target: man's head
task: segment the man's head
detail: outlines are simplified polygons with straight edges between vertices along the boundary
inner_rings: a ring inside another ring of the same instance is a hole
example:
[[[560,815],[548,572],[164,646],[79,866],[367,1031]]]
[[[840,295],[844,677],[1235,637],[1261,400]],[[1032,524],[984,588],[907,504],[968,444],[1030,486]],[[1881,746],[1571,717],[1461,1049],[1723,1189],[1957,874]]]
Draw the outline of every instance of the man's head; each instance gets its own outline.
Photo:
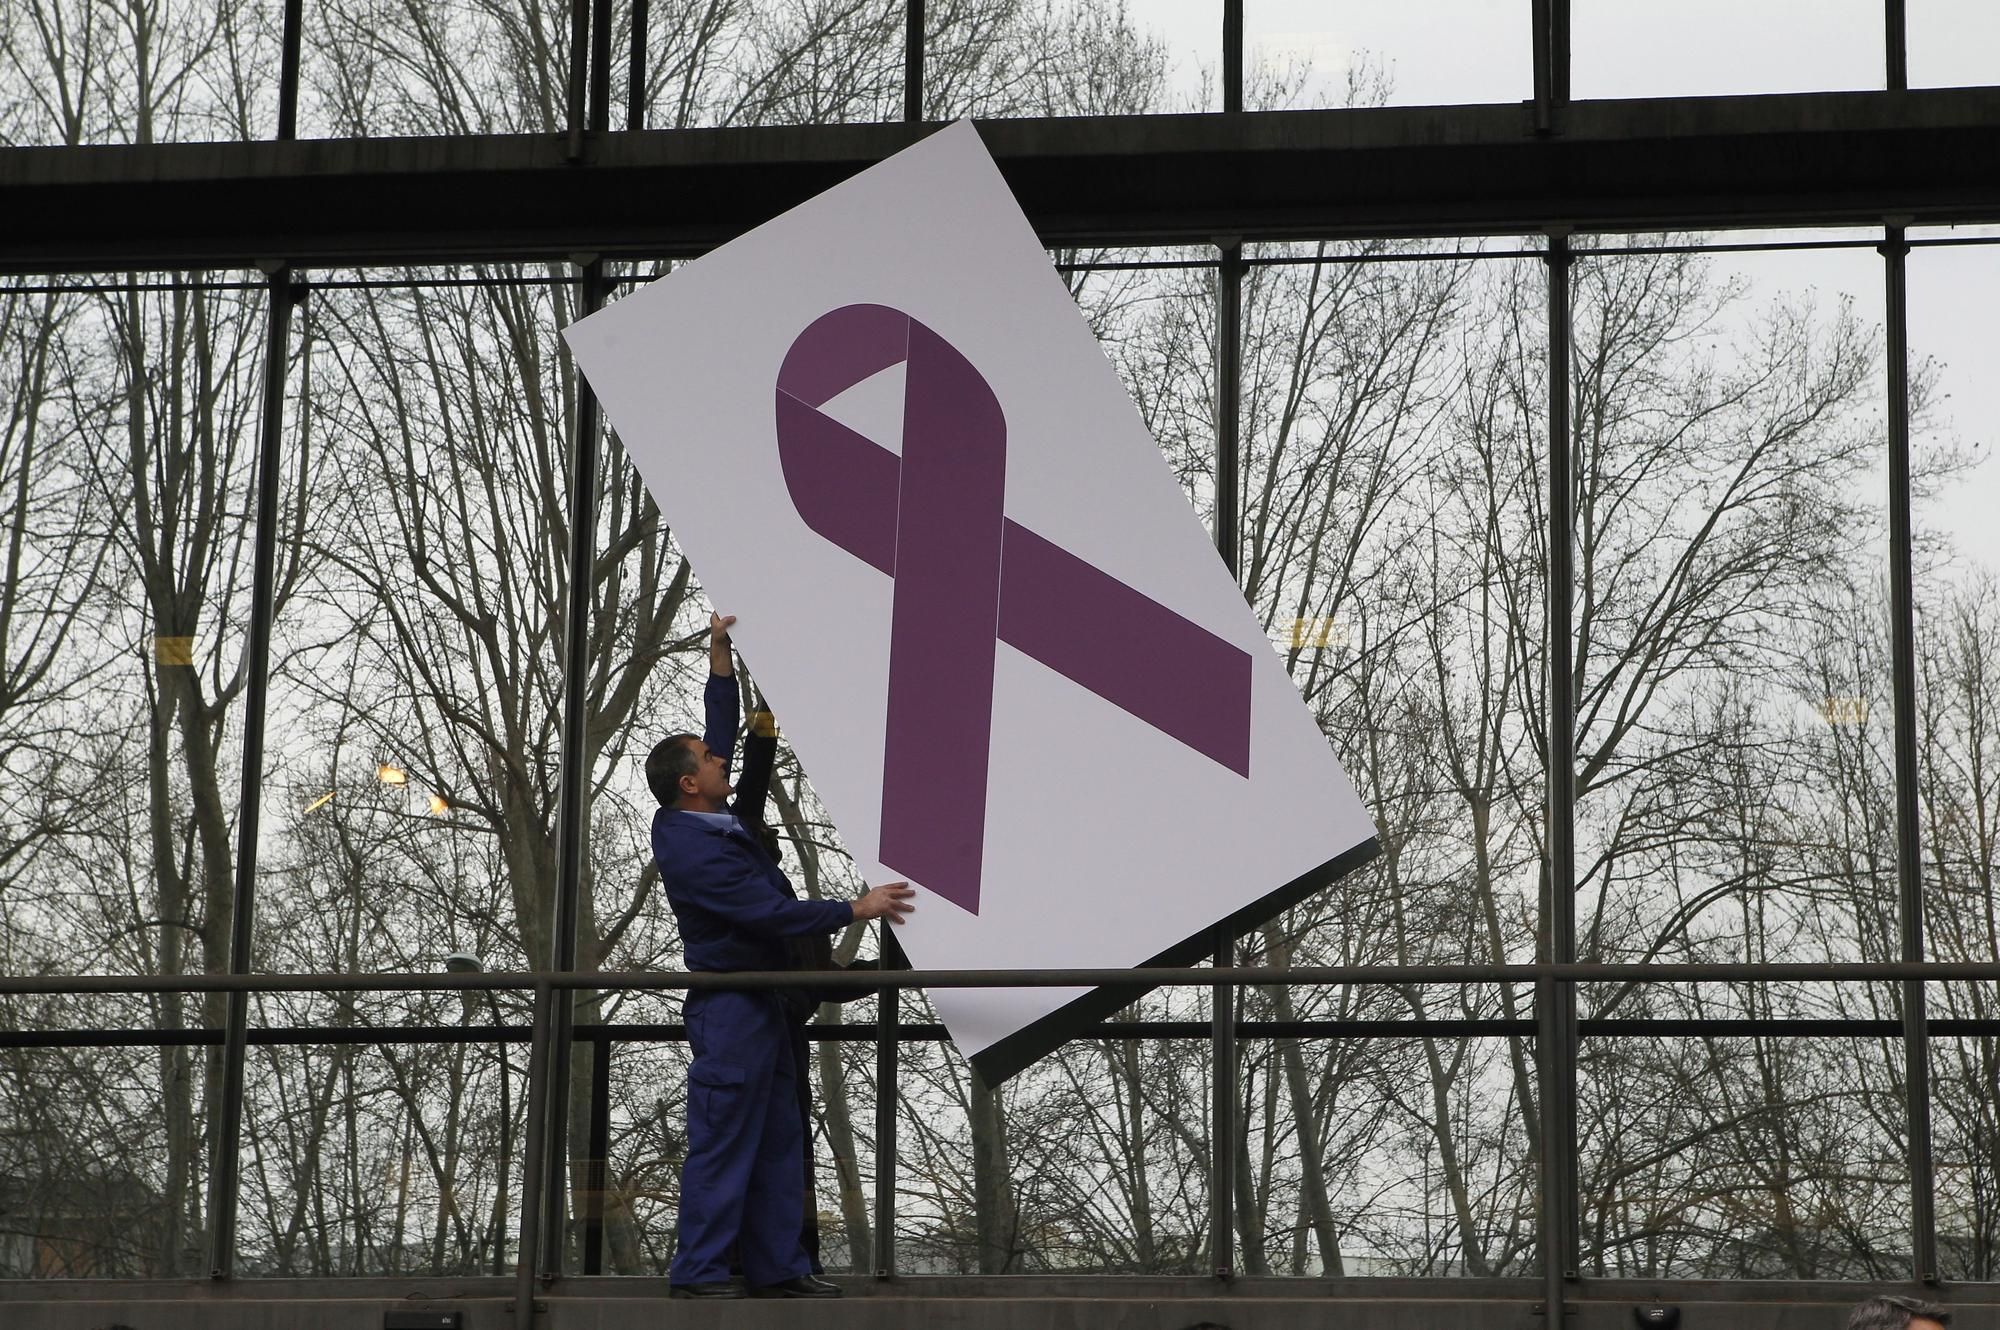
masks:
[[[1950,1320],[1950,1313],[1946,1307],[1899,1295],[1881,1295],[1867,1299],[1852,1309],[1848,1321],[1848,1330],[1944,1330]]]
[[[651,750],[646,762],[647,783],[661,805],[700,811],[715,811],[722,808],[732,790],[722,758],[712,752],[699,736],[683,732],[662,740]]]

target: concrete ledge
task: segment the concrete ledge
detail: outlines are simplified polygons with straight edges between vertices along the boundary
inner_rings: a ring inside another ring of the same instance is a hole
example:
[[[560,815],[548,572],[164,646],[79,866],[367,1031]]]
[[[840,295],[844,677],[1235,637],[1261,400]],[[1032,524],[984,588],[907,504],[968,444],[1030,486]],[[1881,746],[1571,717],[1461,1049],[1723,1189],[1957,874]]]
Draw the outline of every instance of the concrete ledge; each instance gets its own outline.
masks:
[[[1015,1278],[842,1279],[849,1297],[810,1305],[774,1300],[704,1303],[669,1300],[659,1279],[601,1278],[567,1279],[536,1300],[535,1330],[868,1330],[1334,1330],[1549,1330],[1535,1280],[1240,1279],[1226,1285],[1195,1278],[1091,1276],[1026,1276]],[[0,1282],[0,1326],[15,1330],[381,1330],[388,1312],[459,1311],[464,1330],[515,1330],[519,1325],[506,1279],[457,1279],[353,1280]],[[1848,1307],[1875,1286],[1826,1282],[1592,1281],[1579,1282],[1565,1307],[1564,1330],[1632,1330],[1636,1306],[1659,1301],[1681,1307],[1682,1330],[1841,1330]],[[1953,1330],[2000,1330],[2000,1285],[1959,1285],[1920,1293],[1954,1307]]]

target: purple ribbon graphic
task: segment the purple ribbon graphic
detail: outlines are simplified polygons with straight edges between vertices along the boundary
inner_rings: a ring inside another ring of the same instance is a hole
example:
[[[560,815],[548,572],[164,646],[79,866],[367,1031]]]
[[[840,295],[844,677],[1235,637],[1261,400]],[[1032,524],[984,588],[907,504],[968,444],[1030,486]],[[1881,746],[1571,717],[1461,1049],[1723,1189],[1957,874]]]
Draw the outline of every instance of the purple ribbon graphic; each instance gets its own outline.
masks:
[[[860,303],[833,310],[806,327],[787,352],[776,383],[776,424],[780,460],[790,496],[809,528],[894,579],[879,860],[974,914],[978,913],[997,641],[1002,641],[1240,775],[1249,776],[1252,659],[1247,653],[1004,516],[1006,421],[991,387],[972,364],[939,334],[902,311]],[[907,360],[901,458],[817,409],[849,387]]]

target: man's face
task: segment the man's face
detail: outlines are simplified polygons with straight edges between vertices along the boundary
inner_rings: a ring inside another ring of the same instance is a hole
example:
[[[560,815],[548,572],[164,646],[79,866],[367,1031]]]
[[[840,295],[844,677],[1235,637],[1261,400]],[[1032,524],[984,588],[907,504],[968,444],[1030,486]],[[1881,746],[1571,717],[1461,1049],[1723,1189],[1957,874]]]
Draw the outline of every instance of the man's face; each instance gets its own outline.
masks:
[[[1930,1318],[1921,1316],[1914,1316],[1908,1321],[1907,1330],[1947,1330],[1942,1324]]]
[[[691,797],[713,805],[723,804],[733,791],[722,757],[712,752],[701,740],[688,740],[688,746],[697,758],[696,774],[681,779],[682,802],[688,802]]]

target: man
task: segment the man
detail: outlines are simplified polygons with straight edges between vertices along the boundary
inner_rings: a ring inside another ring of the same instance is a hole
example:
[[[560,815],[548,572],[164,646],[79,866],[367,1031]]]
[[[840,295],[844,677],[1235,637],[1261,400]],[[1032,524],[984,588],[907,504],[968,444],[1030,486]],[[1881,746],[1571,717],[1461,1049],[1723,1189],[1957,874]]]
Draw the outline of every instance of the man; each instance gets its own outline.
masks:
[[[805,1143],[798,1110],[789,1021],[778,992],[690,992],[683,1007],[694,1057],[689,1076],[687,1153],[683,1168],[677,1249],[669,1279],[674,1297],[741,1298],[745,1291],[727,1277],[734,1246],[753,1296],[837,1297],[840,1288],[813,1276],[801,1239]],[[907,883],[885,883],[853,902],[799,901],[778,865],[730,809],[729,757],[735,742],[736,688],[727,629],[735,619],[711,615],[708,735],[673,734],[654,747],[646,762],[647,782],[661,805],[652,827],[652,848],[680,930],[689,970],[722,972],[789,968],[788,940],[838,931],[857,919],[887,918],[899,924],[912,907]]]
[[[1950,1311],[1942,1306],[1899,1295],[1882,1295],[1869,1298],[1853,1308],[1847,1322],[1848,1330],[1944,1330],[1950,1319]]]

